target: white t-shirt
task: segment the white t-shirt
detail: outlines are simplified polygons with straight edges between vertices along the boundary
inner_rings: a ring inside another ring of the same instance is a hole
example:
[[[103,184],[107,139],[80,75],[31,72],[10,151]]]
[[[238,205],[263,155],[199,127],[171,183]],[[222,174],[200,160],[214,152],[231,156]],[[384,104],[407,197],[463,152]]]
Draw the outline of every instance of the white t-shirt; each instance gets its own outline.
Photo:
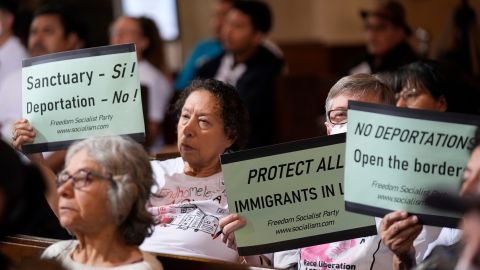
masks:
[[[146,60],[142,60],[138,62],[139,68],[139,76],[140,84],[145,86],[148,88],[149,102],[149,120],[156,122],[162,122],[164,118],[167,109],[168,103],[172,94],[173,90],[171,85],[164,75],[156,68],[147,61]]]
[[[392,265],[393,253],[383,244],[379,235],[342,241],[304,248],[300,249],[298,260],[299,269],[305,270],[328,269],[369,269],[373,265],[372,269],[391,269]],[[430,226],[424,226],[421,232],[414,242],[414,246],[416,251],[416,259],[417,263],[421,262],[430,252],[436,245],[450,245],[455,243],[461,238],[461,231],[456,229],[445,228]],[[376,218],[377,230],[379,228],[382,218]]]
[[[169,103],[171,97],[173,93],[173,89],[171,84],[163,74],[146,60],[141,59],[138,64],[139,66],[139,76],[140,84],[148,88],[148,120],[157,123],[161,123],[164,119]],[[153,143],[150,147],[149,152],[154,153],[158,153],[164,145],[164,141],[161,133],[155,138],[153,138]]]
[[[72,253],[75,249],[78,244],[78,240],[67,240],[65,241],[61,241],[51,245],[44,251],[41,257],[44,258],[59,260],[66,269],[73,270],[163,270],[163,266],[153,255],[143,252],[142,253],[143,257],[143,261],[135,263],[114,267],[102,267],[85,265],[72,260]]]
[[[15,36],[11,36],[0,48],[0,82],[2,82],[8,74],[14,71],[21,70],[22,64],[22,60],[28,57],[27,51],[26,50],[19,39]]]
[[[148,208],[157,224],[152,235],[145,240],[140,247],[142,250],[163,253],[220,260],[234,262],[238,262],[238,254],[235,250],[228,248],[217,234],[220,230],[219,223],[220,218],[228,215],[227,202],[222,172],[203,178],[184,175],[184,163],[181,157],[164,161],[152,161],[151,163],[159,189],[149,202]]]
[[[3,81],[0,81],[0,124],[1,136],[4,140],[9,141],[12,134],[13,123],[18,120],[22,118],[22,107],[21,100],[22,96],[21,89],[21,70],[19,70],[12,72],[6,76]]]

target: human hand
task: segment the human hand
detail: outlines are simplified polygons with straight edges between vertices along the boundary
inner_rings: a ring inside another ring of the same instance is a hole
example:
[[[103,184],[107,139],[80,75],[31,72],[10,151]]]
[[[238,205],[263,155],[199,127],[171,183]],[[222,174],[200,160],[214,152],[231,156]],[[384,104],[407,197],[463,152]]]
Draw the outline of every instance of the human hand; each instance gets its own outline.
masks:
[[[246,221],[244,218],[237,214],[229,214],[229,215],[223,218],[219,221],[219,224],[222,229],[222,240],[229,248],[237,250],[236,249],[236,244],[234,232],[239,229],[246,225]]]
[[[408,213],[404,211],[396,211],[388,214],[383,218],[380,228],[380,233],[383,243],[401,260],[415,260],[415,251],[413,243],[416,238],[420,233],[423,227],[422,225],[418,223],[418,216],[408,216]]]
[[[36,134],[33,128],[30,124],[27,119],[22,119],[15,122],[13,127],[12,138],[12,145],[16,150],[20,151],[22,150],[22,146],[27,143],[31,143],[34,141]]]

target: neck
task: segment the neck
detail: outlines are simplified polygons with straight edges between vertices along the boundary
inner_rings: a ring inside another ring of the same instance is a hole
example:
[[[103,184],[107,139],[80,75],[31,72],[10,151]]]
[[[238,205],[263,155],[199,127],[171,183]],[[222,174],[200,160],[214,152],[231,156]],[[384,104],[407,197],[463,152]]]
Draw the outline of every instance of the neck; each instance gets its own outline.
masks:
[[[184,161],[184,172],[186,175],[198,177],[207,177],[217,173],[221,171],[221,167],[219,162],[212,163],[211,165],[207,166],[196,166]]]
[[[4,33],[0,35],[0,46],[3,46],[10,37],[11,35],[8,33]]]
[[[107,228],[96,234],[76,234],[79,243],[72,255],[72,259],[76,262],[87,265],[109,267],[126,264],[142,260],[142,255],[137,246],[127,245],[122,239],[116,226],[113,228]]]
[[[235,63],[241,63],[245,62],[257,51],[258,47],[259,46],[254,46],[250,48],[241,52],[239,52],[233,53]]]

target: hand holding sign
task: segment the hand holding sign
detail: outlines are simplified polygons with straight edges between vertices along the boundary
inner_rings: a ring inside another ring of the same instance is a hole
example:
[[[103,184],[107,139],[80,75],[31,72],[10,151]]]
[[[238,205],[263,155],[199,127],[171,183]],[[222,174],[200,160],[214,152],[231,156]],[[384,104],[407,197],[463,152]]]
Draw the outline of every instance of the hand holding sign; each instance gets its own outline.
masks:
[[[25,152],[34,152],[63,149],[76,140],[94,136],[127,135],[139,141],[143,141],[145,137],[145,131],[140,93],[140,87],[136,63],[136,52],[133,44],[127,44],[86,49],[48,55],[23,60],[22,79],[22,93],[23,115],[33,126],[37,134],[34,142],[23,147]]]
[[[397,256],[403,258],[411,256],[413,252],[413,259],[415,259],[415,249],[413,243],[422,230],[423,226],[418,223],[418,218],[415,216],[409,216],[407,212],[403,211],[396,211],[386,215],[383,219],[380,228],[380,233],[383,243]]]

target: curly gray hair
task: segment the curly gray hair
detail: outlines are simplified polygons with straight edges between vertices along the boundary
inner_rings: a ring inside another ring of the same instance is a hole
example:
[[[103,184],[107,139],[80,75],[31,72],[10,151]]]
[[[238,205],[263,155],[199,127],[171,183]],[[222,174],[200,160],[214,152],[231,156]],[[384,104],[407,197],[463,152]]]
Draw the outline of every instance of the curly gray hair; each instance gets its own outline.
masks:
[[[125,242],[132,245],[140,245],[147,236],[151,235],[153,222],[152,216],[147,212],[146,205],[151,193],[151,189],[154,184],[153,174],[147,154],[141,145],[126,137],[114,136],[109,137],[100,137],[90,138],[74,143],[68,150],[65,163],[67,165],[73,156],[80,151],[85,150],[87,155],[98,163],[101,168],[103,174],[111,175],[116,185],[110,185],[108,192],[109,202],[111,207],[112,213],[116,220]]]

